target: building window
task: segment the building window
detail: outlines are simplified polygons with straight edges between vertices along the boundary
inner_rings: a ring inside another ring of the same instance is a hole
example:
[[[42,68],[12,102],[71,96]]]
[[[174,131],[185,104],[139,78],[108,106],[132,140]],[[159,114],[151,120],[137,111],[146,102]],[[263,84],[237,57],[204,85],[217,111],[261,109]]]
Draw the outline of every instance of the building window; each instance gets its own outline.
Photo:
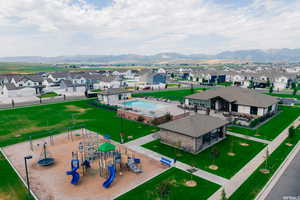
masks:
[[[232,104],[231,109],[232,112],[238,112],[238,105],[236,104]]]
[[[258,111],[258,108],[256,107],[252,107],[251,105],[250,110],[250,114],[253,115],[257,115]]]

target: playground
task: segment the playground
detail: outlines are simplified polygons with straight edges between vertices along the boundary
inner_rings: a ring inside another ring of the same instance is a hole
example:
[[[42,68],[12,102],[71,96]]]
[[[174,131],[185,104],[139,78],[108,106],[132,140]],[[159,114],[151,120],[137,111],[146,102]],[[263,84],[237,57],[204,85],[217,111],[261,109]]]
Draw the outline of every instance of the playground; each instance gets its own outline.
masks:
[[[31,154],[33,159],[27,160],[28,166],[30,185],[33,192],[40,200],[56,199],[70,199],[74,200],[91,199],[100,199],[102,200],[113,199],[131,190],[144,182],[165,171],[167,167],[163,166],[160,162],[152,159],[142,154],[133,151],[111,140],[108,135],[102,136],[85,129],[81,129],[64,133],[57,135],[20,143],[3,148],[4,153],[12,164],[13,167],[17,170],[25,181],[26,177],[24,163],[24,157]]]

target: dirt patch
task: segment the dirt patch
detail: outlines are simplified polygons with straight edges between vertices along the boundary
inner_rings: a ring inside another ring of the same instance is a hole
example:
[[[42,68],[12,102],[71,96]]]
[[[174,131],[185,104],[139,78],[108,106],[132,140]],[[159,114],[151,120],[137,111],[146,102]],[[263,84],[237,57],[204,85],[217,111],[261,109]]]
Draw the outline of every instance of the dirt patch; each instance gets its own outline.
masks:
[[[65,110],[70,111],[74,111],[78,112],[82,114],[91,109],[83,108],[73,105],[67,105],[64,107],[68,108]]]
[[[239,144],[242,146],[249,146],[249,144],[248,143],[240,142]]]
[[[290,143],[285,143],[285,145],[290,147],[294,145]]]
[[[181,153],[177,153],[176,156],[178,157],[182,157],[182,154]]]
[[[271,172],[267,169],[260,169],[260,172],[264,174],[269,174]]]
[[[236,155],[236,154],[232,152],[228,152],[227,155],[232,157]]]
[[[190,181],[186,181],[185,184],[187,187],[193,187],[197,186],[197,182],[193,180],[188,180]]]
[[[253,136],[262,136],[260,134],[256,134]]]
[[[209,168],[210,169],[215,171],[218,170],[218,166],[216,165],[210,165]]]

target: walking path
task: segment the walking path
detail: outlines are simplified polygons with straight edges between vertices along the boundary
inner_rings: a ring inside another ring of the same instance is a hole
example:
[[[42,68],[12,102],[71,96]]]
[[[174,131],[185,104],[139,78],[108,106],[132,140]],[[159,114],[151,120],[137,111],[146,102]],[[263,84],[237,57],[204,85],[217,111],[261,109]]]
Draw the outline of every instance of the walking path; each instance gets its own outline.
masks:
[[[270,144],[271,142],[272,141],[268,141],[266,140],[253,137],[241,134],[235,133],[228,131],[227,130],[227,134],[230,135],[246,139],[262,143],[266,144]]]
[[[283,130],[279,136],[271,142],[258,154],[249,162],[237,173],[232,177],[228,183],[224,185],[225,192],[228,197],[232,195],[247,179],[265,160],[266,151],[268,150],[270,155],[274,150],[276,150],[281,143],[288,137],[288,130],[290,126],[298,127],[300,124],[300,117],[298,117],[294,122],[290,124],[287,128]],[[222,187],[214,194],[208,199],[211,200],[216,200],[220,199],[222,191]]]
[[[201,178],[203,178],[212,182],[216,183],[220,185],[225,185],[229,180],[224,178],[210,173],[200,169],[196,168],[198,170],[194,173],[193,174]],[[168,157],[152,151],[140,146],[130,145],[126,144],[126,147],[131,149],[135,151],[146,155],[153,159],[158,160],[158,162],[161,158],[162,157],[166,158],[170,160],[173,160],[173,158]],[[177,161],[173,166],[177,168],[185,171],[192,168],[191,166],[186,164],[179,161]]]
[[[237,173],[229,180],[203,170],[196,168],[197,171],[192,174],[223,186],[208,199],[211,200],[216,200],[220,199],[223,188],[225,191],[227,196],[231,196],[247,179],[265,160],[266,150],[270,154],[277,149],[280,144],[288,137],[288,130],[290,126],[298,127],[300,124],[300,117],[299,117],[285,129],[272,141],[268,141],[261,139],[253,137],[235,133],[227,132],[227,134],[262,143],[266,144],[268,145],[249,162]],[[158,133],[154,133],[125,144],[126,147],[138,152],[142,153],[156,160],[160,160],[162,156],[168,159],[173,160],[173,158],[169,158],[165,156],[152,151],[145,148],[141,147],[141,145],[148,143],[156,139],[156,134]],[[185,171],[192,168],[191,166],[181,162],[177,161],[174,165],[174,167],[181,169]]]

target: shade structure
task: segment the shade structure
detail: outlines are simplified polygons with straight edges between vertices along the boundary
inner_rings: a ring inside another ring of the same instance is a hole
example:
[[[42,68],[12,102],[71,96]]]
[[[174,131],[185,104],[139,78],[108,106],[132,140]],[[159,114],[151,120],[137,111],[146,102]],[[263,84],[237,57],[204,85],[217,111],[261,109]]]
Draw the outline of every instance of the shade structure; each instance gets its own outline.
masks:
[[[98,151],[105,152],[107,152],[114,151],[116,147],[114,147],[116,146],[108,142],[106,142],[104,143],[98,147]]]

